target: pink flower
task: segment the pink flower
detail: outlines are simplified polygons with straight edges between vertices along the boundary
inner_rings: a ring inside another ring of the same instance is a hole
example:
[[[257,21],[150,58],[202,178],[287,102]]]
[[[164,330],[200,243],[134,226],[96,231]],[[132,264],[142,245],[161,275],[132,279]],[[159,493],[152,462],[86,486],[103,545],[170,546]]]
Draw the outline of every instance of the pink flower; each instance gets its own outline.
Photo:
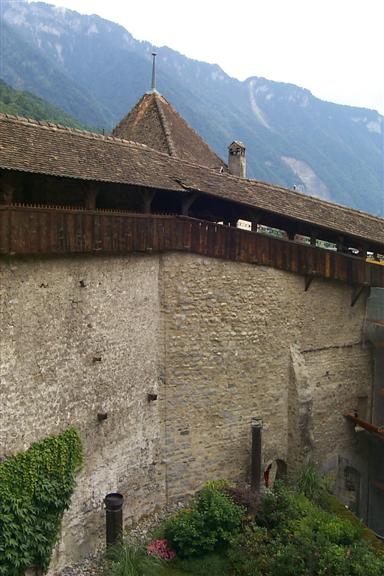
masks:
[[[175,551],[171,549],[166,539],[158,539],[150,542],[147,547],[147,554],[158,557],[165,560],[169,560],[173,559],[176,555]]]

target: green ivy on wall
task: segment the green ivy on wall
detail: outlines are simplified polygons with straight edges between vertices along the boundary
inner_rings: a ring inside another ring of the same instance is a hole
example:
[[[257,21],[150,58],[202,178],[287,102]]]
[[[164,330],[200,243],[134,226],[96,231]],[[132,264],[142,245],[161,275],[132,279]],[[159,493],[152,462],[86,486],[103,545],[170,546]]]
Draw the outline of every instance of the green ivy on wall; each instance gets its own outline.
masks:
[[[48,567],[64,510],[68,508],[75,483],[75,475],[81,464],[82,458],[82,447],[78,432],[74,428],[70,428],[62,434],[46,438],[39,442],[32,444],[28,450],[4,460],[0,465],[0,576],[22,576],[27,568],[34,565],[46,571]]]

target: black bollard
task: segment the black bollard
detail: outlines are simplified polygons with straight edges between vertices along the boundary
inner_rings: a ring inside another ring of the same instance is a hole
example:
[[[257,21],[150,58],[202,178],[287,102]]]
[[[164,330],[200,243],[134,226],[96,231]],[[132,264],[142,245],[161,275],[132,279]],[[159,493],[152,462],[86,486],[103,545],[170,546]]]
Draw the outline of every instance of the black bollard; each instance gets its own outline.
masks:
[[[123,495],[119,493],[108,493],[105,498],[104,501],[106,509],[106,541],[107,549],[115,545],[122,539],[123,525]]]
[[[252,424],[252,436],[251,459],[251,491],[260,491],[261,469],[261,437],[262,425],[261,421],[253,421]]]

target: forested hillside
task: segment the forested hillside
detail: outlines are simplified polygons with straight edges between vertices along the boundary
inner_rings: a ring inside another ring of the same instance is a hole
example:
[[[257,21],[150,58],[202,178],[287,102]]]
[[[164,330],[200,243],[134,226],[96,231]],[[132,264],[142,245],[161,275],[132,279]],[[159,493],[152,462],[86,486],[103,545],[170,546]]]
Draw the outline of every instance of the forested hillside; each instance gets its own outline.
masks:
[[[242,82],[230,77],[218,66],[192,60],[167,47],[162,47],[158,50],[158,89],[224,160],[227,155],[227,146],[234,139],[243,141],[247,149],[247,176],[285,186],[380,215],[384,215],[383,166],[383,119],[376,111],[324,102],[314,96],[307,90],[294,85],[275,82],[255,76]],[[150,86],[152,45],[135,40],[129,32],[119,25],[96,16],[88,16],[42,3],[2,0],[2,77],[13,87],[35,93],[92,128],[111,130]]]
[[[83,128],[81,123],[57,107],[51,105],[42,99],[28,92],[15,90],[0,79],[0,112],[34,119],[48,121],[54,123],[77,128]]]

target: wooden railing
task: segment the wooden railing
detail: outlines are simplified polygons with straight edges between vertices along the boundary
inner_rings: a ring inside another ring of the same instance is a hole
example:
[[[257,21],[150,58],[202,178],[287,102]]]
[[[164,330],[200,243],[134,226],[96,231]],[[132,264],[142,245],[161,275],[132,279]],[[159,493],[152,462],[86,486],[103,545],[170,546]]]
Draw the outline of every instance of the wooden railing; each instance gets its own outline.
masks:
[[[118,212],[43,207],[1,206],[0,211],[0,254],[11,256],[22,255],[98,254],[110,254],[140,252],[184,251],[213,257],[274,267],[279,269],[302,274],[308,277],[316,276],[338,280],[357,286],[373,286],[384,287],[384,267],[367,262],[361,258],[295,242],[280,239],[266,235],[181,216],[166,216],[146,215]]]

